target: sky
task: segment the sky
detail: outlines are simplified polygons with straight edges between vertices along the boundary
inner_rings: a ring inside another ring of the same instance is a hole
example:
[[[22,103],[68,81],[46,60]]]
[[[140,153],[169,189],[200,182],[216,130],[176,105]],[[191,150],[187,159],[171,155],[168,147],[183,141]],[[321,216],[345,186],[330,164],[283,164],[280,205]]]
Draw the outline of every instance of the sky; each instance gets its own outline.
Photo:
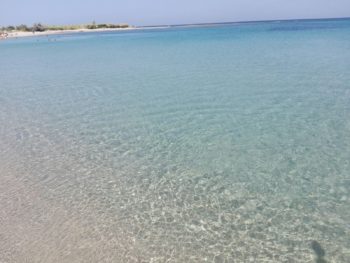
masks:
[[[94,21],[98,23],[125,23],[138,26],[151,25],[164,25],[194,23],[227,22],[244,21],[313,18],[350,17],[350,0],[68,0],[0,0],[0,26],[24,24],[30,25],[39,22],[49,25],[90,23]]]

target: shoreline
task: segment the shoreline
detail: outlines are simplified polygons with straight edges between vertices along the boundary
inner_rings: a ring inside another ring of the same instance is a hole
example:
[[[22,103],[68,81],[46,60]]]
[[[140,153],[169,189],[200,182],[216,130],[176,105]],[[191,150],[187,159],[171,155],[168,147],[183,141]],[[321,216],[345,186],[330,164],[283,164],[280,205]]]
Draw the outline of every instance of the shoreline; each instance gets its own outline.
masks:
[[[0,34],[0,40],[13,39],[27,37],[47,36],[52,35],[61,35],[66,34],[85,33],[102,32],[119,31],[142,30],[174,28],[200,27],[216,26],[234,24],[239,25],[243,24],[256,23],[271,23],[293,21],[293,22],[302,21],[306,21],[331,20],[346,20],[350,19],[350,17],[336,17],[334,18],[313,18],[293,19],[259,20],[245,21],[223,22],[204,23],[182,24],[162,25],[140,26],[132,26],[121,28],[102,28],[90,29],[86,28],[72,29],[56,30],[38,31],[34,32],[30,31],[11,31],[9,32],[5,31]]]
[[[58,35],[71,34],[84,33],[105,32],[123,31],[138,30],[142,30],[157,29],[168,28],[164,26],[158,26],[143,28],[145,27],[135,27],[129,26],[131,27],[121,28],[109,28],[91,29],[81,28],[83,29],[61,30],[50,30],[39,32],[29,32],[19,31],[5,32],[6,36],[0,36],[0,40],[13,39],[19,38],[30,37]]]
[[[135,30],[137,28],[133,27],[129,27],[127,28],[111,28],[91,29],[86,29],[82,28],[82,29],[61,30],[50,30],[39,32],[31,32],[15,31],[7,33],[7,36],[6,36],[0,39],[11,39],[15,38],[32,37],[42,36],[57,35],[71,34],[82,33],[103,32],[116,31]]]

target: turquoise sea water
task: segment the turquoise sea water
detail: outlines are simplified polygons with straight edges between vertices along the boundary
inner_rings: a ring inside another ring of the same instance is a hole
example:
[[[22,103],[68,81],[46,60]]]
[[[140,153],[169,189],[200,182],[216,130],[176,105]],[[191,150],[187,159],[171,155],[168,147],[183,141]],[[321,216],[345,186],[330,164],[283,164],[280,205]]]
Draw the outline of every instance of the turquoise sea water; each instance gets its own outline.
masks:
[[[350,20],[315,20],[254,23],[132,31],[116,33],[94,33],[16,39],[0,41],[0,262],[317,262],[350,262]]]

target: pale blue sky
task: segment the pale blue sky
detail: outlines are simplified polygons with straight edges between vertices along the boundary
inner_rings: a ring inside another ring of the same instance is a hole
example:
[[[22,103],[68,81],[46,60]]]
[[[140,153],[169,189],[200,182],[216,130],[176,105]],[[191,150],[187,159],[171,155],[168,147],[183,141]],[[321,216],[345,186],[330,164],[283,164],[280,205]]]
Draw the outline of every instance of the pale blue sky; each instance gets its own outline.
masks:
[[[125,23],[136,25],[175,24],[190,23],[217,22],[245,21],[250,20],[263,20],[305,18],[344,17],[350,17],[350,0],[210,0],[98,0],[0,0],[0,25],[18,24],[22,23],[29,24],[36,22],[41,22],[45,24],[61,24],[88,23],[94,20],[98,23]]]

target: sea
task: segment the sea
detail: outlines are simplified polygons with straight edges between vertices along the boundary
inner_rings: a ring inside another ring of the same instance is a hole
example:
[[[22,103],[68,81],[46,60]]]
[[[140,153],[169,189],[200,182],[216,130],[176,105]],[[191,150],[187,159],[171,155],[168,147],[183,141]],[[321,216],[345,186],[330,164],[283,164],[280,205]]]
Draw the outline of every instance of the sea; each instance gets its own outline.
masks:
[[[0,41],[0,262],[136,262],[140,263],[203,262],[223,263],[240,262],[350,262],[350,19],[273,21],[139,29],[119,32],[101,32],[40,36]]]

